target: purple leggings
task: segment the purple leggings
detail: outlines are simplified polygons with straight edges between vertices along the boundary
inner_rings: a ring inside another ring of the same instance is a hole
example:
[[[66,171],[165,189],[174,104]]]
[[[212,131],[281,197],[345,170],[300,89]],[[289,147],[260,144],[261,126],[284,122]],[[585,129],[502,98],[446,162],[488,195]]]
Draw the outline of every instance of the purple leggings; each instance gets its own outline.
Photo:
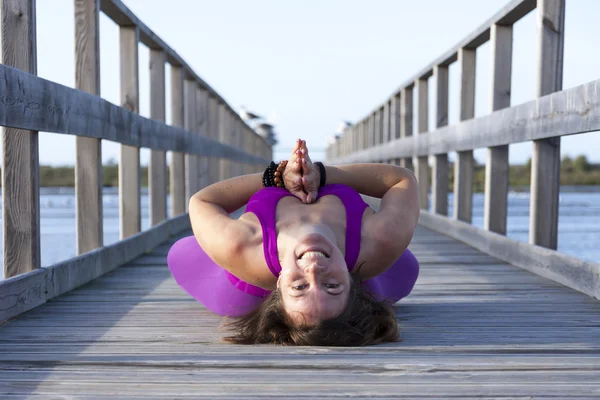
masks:
[[[211,311],[219,315],[235,317],[248,313],[258,307],[270,292],[242,281],[217,265],[204,251],[192,235],[178,240],[171,248],[167,257],[168,266],[177,283],[189,294]],[[419,263],[410,251],[406,250],[398,260],[387,270],[376,277],[363,282],[363,286],[379,300],[392,304],[407,296],[413,289],[419,274]]]

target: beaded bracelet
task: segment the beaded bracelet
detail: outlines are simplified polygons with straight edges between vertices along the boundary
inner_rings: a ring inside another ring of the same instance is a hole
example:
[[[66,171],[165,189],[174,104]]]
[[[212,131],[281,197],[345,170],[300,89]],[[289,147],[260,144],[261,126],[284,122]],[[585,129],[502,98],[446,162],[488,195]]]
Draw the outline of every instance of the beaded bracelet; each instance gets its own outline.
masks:
[[[287,165],[288,161],[284,160],[277,165],[272,160],[269,165],[265,170],[262,177],[262,181],[263,187],[280,187],[285,188],[283,177],[283,173]]]

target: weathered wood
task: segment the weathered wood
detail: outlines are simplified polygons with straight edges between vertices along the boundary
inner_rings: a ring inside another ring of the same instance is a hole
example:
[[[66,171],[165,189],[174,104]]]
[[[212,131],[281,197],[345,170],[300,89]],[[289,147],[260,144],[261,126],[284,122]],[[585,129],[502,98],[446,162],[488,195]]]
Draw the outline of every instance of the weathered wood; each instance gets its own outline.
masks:
[[[166,155],[165,151],[155,150],[150,150],[150,157],[148,171],[149,199],[150,215],[150,226],[154,226],[167,218],[167,178]],[[150,52],[150,116],[154,120],[166,122],[165,63],[166,60],[164,51],[151,49]]]
[[[468,224],[457,221],[453,221],[426,213],[421,213],[420,223],[427,228],[442,232],[494,257],[559,283],[600,300],[600,264],[588,262],[548,249],[513,240],[492,232],[488,232]]]
[[[533,150],[531,164],[531,184],[529,241],[533,244],[553,249],[557,249],[558,239],[558,225],[560,181],[560,166],[561,162],[560,137],[533,141]],[[565,17],[565,0],[538,0],[538,37],[537,96],[543,96],[562,90]]]
[[[82,254],[103,246],[103,215],[102,192],[103,183],[102,172],[101,141],[97,138],[77,136],[75,139],[76,145],[75,175],[76,231],[76,244],[77,254]],[[99,0],[76,0],[74,4],[75,24],[75,88],[93,95],[100,95]],[[66,105],[54,102],[45,105],[55,104],[59,106],[52,110],[54,115],[66,112]],[[83,134],[90,130],[90,125],[80,125],[73,134]]]
[[[433,209],[436,214],[447,215],[448,211],[448,191],[449,181],[448,158],[448,154],[436,154],[434,160],[433,171],[432,176],[433,180],[432,185],[432,199]],[[448,70],[448,66],[436,66],[434,73],[437,79],[436,108],[437,117],[436,120],[436,129],[448,125],[449,81]]]
[[[2,176],[2,217],[4,277],[12,277],[40,268],[40,223],[38,131],[3,128],[2,149],[3,153]],[[0,35],[1,57],[0,62],[33,74],[37,74],[36,39],[36,19],[35,0],[21,0],[9,1],[3,0],[0,5]],[[3,104],[14,107],[4,93],[1,91]]]
[[[197,82],[187,79],[184,82],[184,128],[197,136],[199,136],[196,130],[197,126],[196,119],[197,115],[196,102],[196,98]],[[186,190],[185,195],[187,212],[188,203],[191,196],[199,190],[199,167],[198,163],[199,159],[194,154],[185,154],[185,181]]]
[[[170,126],[145,118],[126,109],[112,104],[96,96],[57,84],[0,64],[0,75],[7,78],[0,81],[0,91],[6,93],[5,98],[8,103],[0,103],[0,125],[4,126],[105,139],[130,146],[160,150],[184,152],[199,155],[206,155],[243,160],[250,163],[264,165],[265,159],[241,151],[175,127]],[[24,111],[18,113],[12,112],[16,102]]]
[[[391,131],[390,127],[391,121],[390,122],[391,115],[390,113],[391,109],[391,105],[389,100],[384,105],[381,112],[382,118],[382,143],[388,143],[391,139],[390,135]]]
[[[223,143],[227,143],[228,137],[228,113],[225,106],[220,102],[218,105],[219,134],[218,138],[219,142]],[[223,158],[219,160],[219,181],[229,178],[229,161]]]
[[[196,130],[200,136],[208,137],[209,122],[208,119],[208,92],[205,90],[198,87],[196,90]],[[198,190],[199,190],[207,186],[208,168],[208,157],[197,157],[198,177]]]
[[[391,142],[386,145],[358,152],[347,157],[330,160],[335,164],[365,162],[387,157],[414,157],[456,151],[462,151],[488,147],[493,147],[547,138],[593,132],[600,130],[600,80],[592,82],[551,94],[529,102],[496,111],[489,115],[451,125],[424,135],[418,135]]]
[[[415,174],[419,183],[420,205],[421,209],[428,209],[429,202],[428,201],[429,188],[430,170],[427,156],[420,156],[416,158],[415,167]],[[418,135],[424,134],[428,132],[428,79],[420,79],[415,84],[418,91],[418,120],[417,131]]]
[[[599,330],[599,302],[538,276],[501,263],[469,264],[461,262],[459,256],[446,265],[427,263],[427,255],[439,249],[411,243],[411,248],[421,265],[419,280],[412,293],[394,306],[401,330],[402,342],[359,348],[316,348],[289,346],[232,346],[220,342],[219,317],[210,313],[178,287],[164,264],[168,245],[161,247],[160,256],[144,257],[73,292],[0,326],[0,394],[11,393],[31,397],[53,394],[57,397],[91,395],[127,398],[147,395],[149,381],[154,396],[230,398],[243,391],[246,397],[296,398],[300,396],[337,397],[342,389],[346,396],[419,398],[425,394],[436,397],[541,397],[546,389],[555,397],[570,398],[594,397],[598,390],[600,347],[596,340]],[[449,240],[420,226],[416,229],[414,243],[432,239]],[[456,249],[458,254],[469,248],[452,239],[440,252]],[[291,379],[314,382],[313,389],[293,385]],[[440,216],[422,213],[451,225],[466,225]],[[498,235],[483,231],[483,235]]]
[[[0,281],[0,322],[9,319],[44,303],[48,300],[68,292],[105,274],[147,252],[180,232],[190,229],[189,216],[181,215],[163,222],[154,227],[123,240],[62,262],[53,266],[34,271],[17,277]]]
[[[119,203],[120,239],[126,238],[141,231],[141,183],[140,150],[137,146],[121,145],[118,173],[119,187]],[[121,101],[122,107],[134,113],[139,113],[139,77],[138,54],[139,32],[136,27],[120,27],[120,51]]]
[[[170,177],[171,211],[171,216],[175,216],[184,213],[186,210],[185,185],[185,158],[183,152],[173,152],[171,156]],[[172,125],[181,128],[184,126],[184,92],[183,85],[184,77],[182,68],[171,66],[171,105]]]
[[[209,137],[214,141],[219,141],[219,126],[220,122],[219,113],[219,105],[218,101],[215,97],[209,96]],[[219,179],[219,159],[216,157],[209,157],[210,161],[210,169],[211,175],[210,184],[217,182]],[[256,147],[253,154],[261,157],[260,148]]]
[[[506,234],[509,181],[509,148],[507,144],[502,146],[488,148],[488,160],[486,164],[485,178],[485,190],[484,223],[485,229],[502,234]],[[493,25],[491,31],[492,63],[492,88],[491,107],[493,111],[510,106],[511,80],[512,70],[512,52],[513,30],[512,26],[505,26]]]
[[[471,223],[472,219],[472,208],[474,165],[473,150],[457,152],[457,157],[455,165],[454,202],[454,218],[463,221]],[[463,48],[459,50],[458,57],[461,68],[460,121],[468,120],[474,118],[475,110],[475,93],[476,71],[476,50]]]
[[[401,133],[400,138],[412,137],[413,133],[413,87],[411,86],[403,89],[401,93],[401,109],[400,111],[401,115],[400,126]],[[400,163],[401,166],[412,170],[414,169],[412,160],[412,156],[408,157],[402,157]]]

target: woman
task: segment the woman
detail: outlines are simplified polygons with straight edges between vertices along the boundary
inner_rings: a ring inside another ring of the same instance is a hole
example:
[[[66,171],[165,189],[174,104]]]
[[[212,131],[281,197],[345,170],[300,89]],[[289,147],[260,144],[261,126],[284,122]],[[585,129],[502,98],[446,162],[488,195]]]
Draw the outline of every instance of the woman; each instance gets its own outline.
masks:
[[[390,305],[409,294],[418,276],[418,263],[407,247],[411,240],[419,215],[418,186],[413,174],[408,170],[389,164],[362,164],[333,167],[311,162],[305,141],[298,140],[287,164],[283,162],[275,169],[274,164],[264,172],[233,178],[208,186],[191,197],[189,209],[194,236],[179,240],[169,252],[168,263],[177,283],[214,313],[236,318],[228,325],[235,333],[225,340],[235,343],[272,343],[306,345],[365,345],[397,340],[398,327]],[[358,193],[382,199],[379,210],[375,213],[362,199]],[[237,219],[229,215],[247,204],[246,212]]]

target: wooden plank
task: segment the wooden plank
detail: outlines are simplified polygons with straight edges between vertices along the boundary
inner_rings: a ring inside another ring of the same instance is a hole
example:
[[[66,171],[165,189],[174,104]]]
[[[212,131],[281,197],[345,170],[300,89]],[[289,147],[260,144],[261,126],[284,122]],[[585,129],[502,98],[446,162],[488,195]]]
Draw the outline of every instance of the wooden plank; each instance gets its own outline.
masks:
[[[208,95],[207,91],[198,87],[196,90],[196,130],[200,136],[208,137],[208,127],[209,125],[207,107]],[[208,157],[197,157],[198,177],[198,191],[206,186],[207,186],[208,166]]]
[[[4,280],[0,280],[0,323],[1,323],[15,316],[30,310],[46,302],[46,273],[44,269],[36,269],[36,270],[13,277],[9,277]]]
[[[0,64],[0,75],[7,77],[0,81],[0,90],[10,102],[0,103],[0,125],[4,126],[105,139],[130,146],[183,152],[199,155],[208,155],[243,160],[250,163],[264,165],[266,159],[257,157],[193,134],[182,129],[170,126],[145,118],[126,109],[112,104],[96,96],[48,81],[4,65]],[[21,108],[27,105],[26,112],[13,113],[15,100],[19,102]]]
[[[199,136],[196,131],[197,124],[196,123],[197,112],[196,105],[196,98],[197,82],[187,79],[184,82],[184,128],[197,136]],[[190,197],[199,190],[199,167],[198,163],[199,159],[194,155],[190,154],[185,154],[185,184],[186,190],[185,194],[186,204],[186,211],[187,213]]]
[[[103,215],[102,192],[103,185],[102,172],[101,141],[96,138],[78,136],[75,138],[76,146],[75,174],[76,230],[76,251],[79,255],[103,246]],[[99,0],[76,0],[74,4],[75,24],[75,88],[93,95],[100,95]],[[88,131],[91,127],[85,126],[79,126],[80,133]],[[58,106],[56,111],[60,113],[66,109]]]
[[[390,137],[389,141],[397,139],[401,137],[401,125],[400,121],[401,117],[401,94],[397,94],[390,99],[389,107],[390,111]],[[395,158],[392,160],[395,165],[400,165],[400,158]],[[355,152],[360,149],[355,148]]]
[[[228,114],[226,109],[223,104],[219,103],[218,106],[219,134],[218,139],[220,143],[227,143],[228,137]],[[219,181],[229,178],[229,161],[225,159],[221,158],[219,161]]]
[[[448,158],[448,154],[436,154],[434,160],[432,179],[432,203],[434,212],[441,215],[447,215],[448,211],[448,191],[449,181]],[[434,72],[437,79],[436,108],[437,115],[436,122],[436,127],[439,128],[448,125],[449,81],[448,70],[448,66],[436,66]]]
[[[176,216],[184,213],[186,209],[185,176],[185,158],[183,152],[173,152],[171,156],[170,179],[171,209],[171,216]],[[182,68],[171,66],[171,103],[172,125],[181,128],[184,126],[184,105],[183,72]]]
[[[347,157],[331,160],[334,164],[345,163],[367,162],[384,157],[413,157],[455,151],[462,151],[488,147],[493,147],[554,137],[558,135],[563,136],[600,131],[600,79],[589,83],[548,95],[526,103],[496,111],[489,115],[455,124],[429,133],[391,142],[386,145],[359,152]]]
[[[158,150],[150,150],[150,156],[148,172],[150,219],[150,226],[154,226],[167,218],[167,179],[166,152]],[[150,115],[153,120],[164,122],[166,121],[165,63],[166,59],[164,51],[160,50],[150,49]]]
[[[426,210],[429,206],[428,196],[429,194],[429,185],[430,173],[428,160],[428,156],[421,156],[416,158],[415,167],[415,174],[419,184],[420,208]],[[425,134],[428,130],[428,83],[427,79],[420,79],[415,83],[418,93],[418,120],[417,131],[418,135]]]
[[[453,221],[426,213],[421,213],[420,223],[427,228],[442,232],[494,257],[531,272],[564,285],[594,298],[600,299],[600,264],[588,262],[548,249],[513,240],[492,232],[488,232],[465,223],[458,221]]]
[[[390,127],[391,121],[390,122],[391,114],[391,105],[389,100],[384,105],[381,112],[382,118],[382,143],[388,143],[391,139],[391,131]]]
[[[124,239],[141,231],[141,184],[140,151],[139,147],[125,145],[121,145],[119,165],[119,204],[120,238]],[[122,107],[134,113],[139,113],[139,79],[138,54],[139,32],[136,27],[120,27],[120,63],[121,99]]]
[[[401,133],[400,138],[412,137],[413,131],[413,87],[411,86],[403,89],[401,93],[401,111],[400,109],[401,117],[400,121],[401,127],[400,126]],[[401,157],[400,166],[413,170],[414,170],[412,156],[410,157]]]
[[[471,223],[472,219],[472,208],[474,165],[473,150],[458,152],[455,165],[454,202],[454,218],[463,221]],[[463,48],[459,50],[458,56],[461,67],[460,119],[462,121],[474,118],[475,108],[476,57],[476,50]]]
[[[3,128],[2,152],[3,156],[2,171],[2,217],[4,277],[8,278],[40,268],[40,223],[38,131]],[[18,0],[13,2],[2,1],[0,27],[1,63],[32,73],[37,75],[36,36],[36,15],[35,0]],[[14,106],[3,93],[2,103]]]
[[[533,244],[553,249],[557,249],[558,239],[558,232],[561,152],[560,137],[533,141],[533,149],[531,167],[531,184],[529,241]],[[565,0],[539,0],[538,5],[538,66],[537,97],[543,96],[562,90],[565,17]]]
[[[56,297],[91,281],[123,264],[128,262],[163,242],[173,235],[190,228],[189,218],[186,214],[166,221],[144,232],[118,242],[62,262],[51,267],[41,269],[13,278],[0,281],[0,321],[7,320],[41,304],[52,298]]]
[[[489,148],[485,174],[485,190],[484,223],[485,229],[502,234],[506,234],[509,180],[509,149],[508,145]],[[493,25],[491,33],[492,59],[492,74],[493,72],[491,106],[493,111],[504,108],[510,107],[511,79],[512,71],[512,52],[513,30],[512,26],[505,26]]]

